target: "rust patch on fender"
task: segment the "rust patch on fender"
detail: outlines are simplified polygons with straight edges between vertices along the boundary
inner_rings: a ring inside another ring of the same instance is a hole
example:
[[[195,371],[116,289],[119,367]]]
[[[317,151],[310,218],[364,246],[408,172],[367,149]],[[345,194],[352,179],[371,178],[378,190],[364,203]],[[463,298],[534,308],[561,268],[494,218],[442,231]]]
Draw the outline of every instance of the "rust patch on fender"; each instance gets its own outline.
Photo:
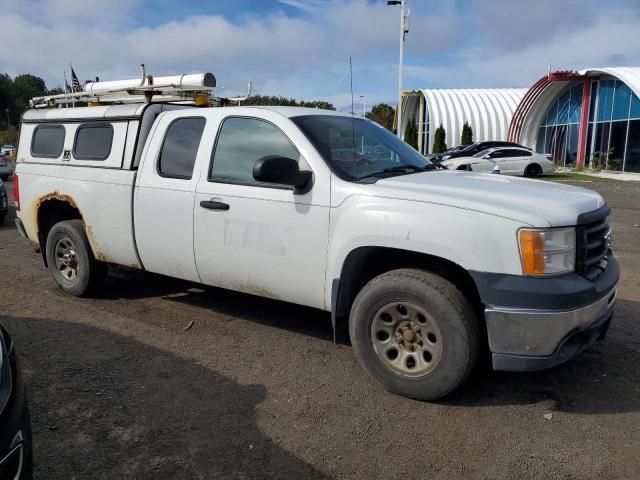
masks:
[[[81,212],[73,198],[70,195],[62,193],[56,190],[56,191],[49,193],[38,198],[35,203],[33,211],[35,218],[33,224],[37,233],[37,237],[39,238],[38,215],[39,210],[43,203],[50,200],[56,200],[67,204],[76,210],[79,214],[85,226],[85,232],[92,250],[96,259],[101,262],[108,262],[108,258],[96,248],[96,244],[91,225],[87,224]]]

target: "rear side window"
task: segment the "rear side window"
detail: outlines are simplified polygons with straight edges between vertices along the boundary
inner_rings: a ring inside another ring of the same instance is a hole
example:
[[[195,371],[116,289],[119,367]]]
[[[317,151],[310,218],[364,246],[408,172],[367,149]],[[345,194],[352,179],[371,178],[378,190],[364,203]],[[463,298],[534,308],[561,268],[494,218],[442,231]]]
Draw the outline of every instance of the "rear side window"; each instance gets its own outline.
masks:
[[[111,124],[85,124],[77,128],[73,150],[73,158],[80,160],[104,160],[108,158],[111,151],[113,136],[113,128]]]
[[[31,148],[31,154],[35,157],[57,158],[62,154],[65,137],[65,127],[61,125],[38,125],[35,129],[33,134]]]
[[[176,120],[168,127],[161,151],[158,163],[158,171],[161,176],[173,178],[186,179],[191,179],[193,174],[193,170],[198,149],[205,124],[205,118],[196,117],[194,118],[184,118]]]
[[[531,156],[531,152],[523,150],[517,149],[508,149],[505,156],[510,157],[522,157]]]

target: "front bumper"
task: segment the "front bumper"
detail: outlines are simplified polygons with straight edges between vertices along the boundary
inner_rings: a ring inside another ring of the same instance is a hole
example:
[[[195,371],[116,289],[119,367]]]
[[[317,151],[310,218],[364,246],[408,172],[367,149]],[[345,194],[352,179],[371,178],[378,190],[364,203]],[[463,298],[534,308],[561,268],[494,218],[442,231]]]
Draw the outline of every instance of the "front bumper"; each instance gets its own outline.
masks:
[[[575,310],[561,311],[504,309],[492,307],[485,310],[493,366],[494,370],[513,371],[533,371],[547,369],[565,362],[578,354],[597,340],[605,337],[613,314],[616,292],[612,292],[593,304]]]
[[[495,370],[519,371],[533,371],[549,368],[569,360],[600,338],[604,338],[613,314],[620,266],[609,251],[609,261],[606,269],[593,283],[576,274],[545,278],[537,278],[472,272],[480,293],[481,299],[486,306],[485,315],[489,345]]]

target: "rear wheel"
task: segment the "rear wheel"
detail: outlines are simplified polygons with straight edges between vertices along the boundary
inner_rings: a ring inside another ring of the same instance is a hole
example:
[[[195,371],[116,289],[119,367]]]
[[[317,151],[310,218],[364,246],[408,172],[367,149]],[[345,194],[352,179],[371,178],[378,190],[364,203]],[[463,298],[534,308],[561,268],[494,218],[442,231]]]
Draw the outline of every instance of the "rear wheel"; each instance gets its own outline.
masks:
[[[354,302],[350,317],[350,337],[356,356],[369,375],[382,384],[386,389],[401,395],[422,400],[434,400],[444,396],[456,389],[465,381],[476,363],[480,341],[478,324],[471,307],[461,292],[450,282],[429,272],[410,269],[390,271],[375,278],[362,289]]]
[[[54,279],[61,289],[67,293],[77,296],[83,296],[99,285],[106,275],[106,265],[97,261],[94,256],[85,233],[84,225],[81,220],[70,220],[58,223],[53,226],[48,234],[46,246],[46,255],[49,269]]]
[[[524,173],[526,178],[535,178],[539,177],[542,173],[542,169],[540,165],[534,163],[527,166]]]

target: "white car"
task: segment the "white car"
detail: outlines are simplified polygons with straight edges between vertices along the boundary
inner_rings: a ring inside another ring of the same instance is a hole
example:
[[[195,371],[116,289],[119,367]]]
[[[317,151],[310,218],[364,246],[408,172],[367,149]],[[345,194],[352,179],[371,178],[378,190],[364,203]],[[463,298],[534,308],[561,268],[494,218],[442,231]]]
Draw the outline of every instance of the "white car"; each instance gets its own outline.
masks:
[[[497,166],[502,174],[520,176],[535,178],[543,174],[550,174],[554,172],[555,168],[554,163],[550,160],[549,156],[537,153],[525,148],[511,147],[499,147],[497,148],[491,148],[478,153],[474,156],[453,158],[443,161],[442,165],[450,169],[457,170],[468,170],[478,172],[491,173]]]
[[[8,155],[15,150],[15,146],[11,145],[6,144],[8,145],[3,145],[1,149],[0,150],[0,154],[7,155]]]

